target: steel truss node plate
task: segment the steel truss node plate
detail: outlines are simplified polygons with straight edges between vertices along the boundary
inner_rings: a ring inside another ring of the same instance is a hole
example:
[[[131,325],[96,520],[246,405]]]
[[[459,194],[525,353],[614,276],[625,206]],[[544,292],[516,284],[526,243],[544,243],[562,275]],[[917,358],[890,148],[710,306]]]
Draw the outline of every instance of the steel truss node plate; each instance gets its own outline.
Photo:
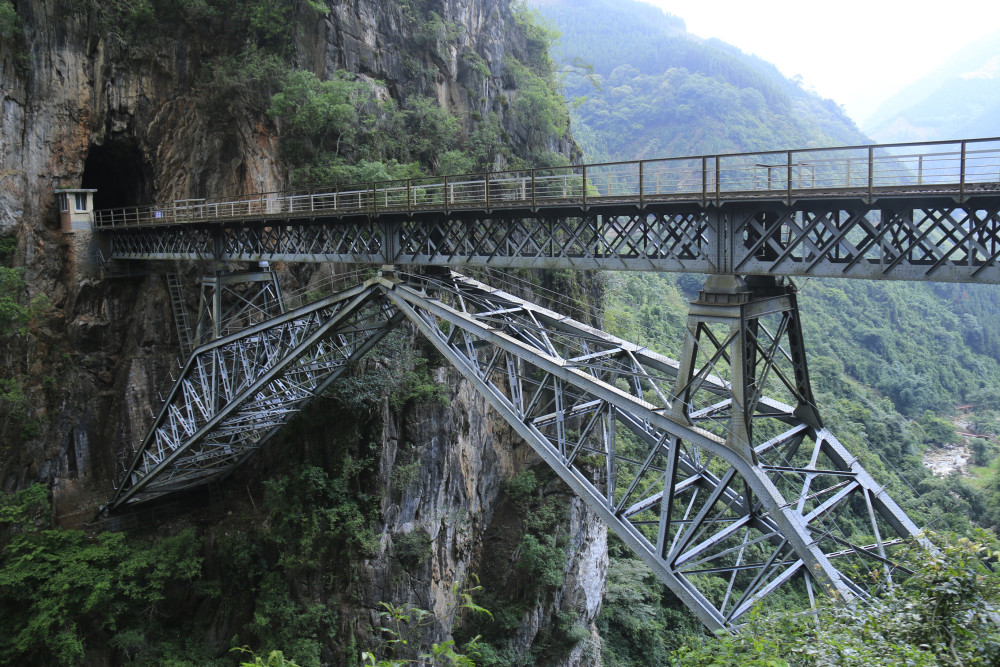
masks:
[[[701,371],[459,275],[431,278],[386,272],[382,277],[195,350],[111,504],[117,506],[192,487],[227,472],[260,445],[351,362],[358,359],[403,318],[409,319],[558,474],[709,628],[735,627],[753,606],[782,590],[812,601],[817,589],[847,600],[862,597],[900,573],[893,552],[918,530],[885,490],[817,419],[779,400],[756,394],[751,412],[731,382],[710,371],[726,355],[722,341]],[[743,403],[734,414],[761,421],[750,440],[733,443],[733,402]],[[765,336],[758,355],[781,372]],[[781,332],[771,331],[772,344]]]

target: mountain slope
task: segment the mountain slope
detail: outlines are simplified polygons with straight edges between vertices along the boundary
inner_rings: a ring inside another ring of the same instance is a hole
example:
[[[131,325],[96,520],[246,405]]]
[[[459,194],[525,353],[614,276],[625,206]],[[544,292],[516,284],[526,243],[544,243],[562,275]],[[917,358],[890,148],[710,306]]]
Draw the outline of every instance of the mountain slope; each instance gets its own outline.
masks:
[[[631,0],[536,0],[534,7],[562,33],[553,56],[565,64],[565,94],[573,103],[574,135],[592,160],[680,156],[708,152],[731,152],[865,143],[866,139],[833,101],[821,98],[781,75],[776,67],[719,40],[704,40],[686,32],[683,20],[648,5]],[[592,75],[580,67],[580,60],[592,67]]]
[[[936,528],[968,528],[970,521],[988,524],[990,510],[983,490],[959,477],[935,478],[921,465],[921,454],[957,438],[943,418],[958,404],[974,404],[978,413],[966,419],[984,432],[995,433],[1000,399],[1000,323],[995,314],[1000,292],[993,286],[835,280],[800,281],[803,327],[816,397],[825,423],[922,526],[934,520]],[[535,7],[563,34],[557,56],[566,65],[564,94],[572,103],[573,131],[589,162],[743,151],[869,143],[835,102],[817,97],[780,75],[774,67],[718,41],[698,39],[685,32],[683,20],[632,0],[536,0]],[[669,663],[671,649],[691,627],[688,615],[619,544],[611,539],[607,593],[599,621],[605,665],[638,665]],[[675,357],[681,350],[688,302],[695,297],[703,277],[680,274],[620,273],[606,277],[605,328]],[[981,441],[980,464],[993,456],[992,446]],[[574,59],[589,60],[591,74]]]
[[[882,143],[896,142],[947,140],[961,138],[990,137],[1000,135],[1000,31],[965,47],[932,72],[902,90],[884,102],[864,124],[869,134]]]

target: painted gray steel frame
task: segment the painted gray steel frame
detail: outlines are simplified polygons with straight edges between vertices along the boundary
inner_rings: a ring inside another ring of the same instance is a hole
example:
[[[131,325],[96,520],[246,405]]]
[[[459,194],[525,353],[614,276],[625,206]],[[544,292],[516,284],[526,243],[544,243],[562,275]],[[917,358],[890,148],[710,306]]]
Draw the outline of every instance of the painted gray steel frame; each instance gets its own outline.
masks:
[[[490,402],[534,449],[710,628],[730,627],[769,593],[797,578],[812,596],[813,581],[844,600],[866,595],[873,581],[883,582],[893,574],[892,547],[917,534],[917,527],[829,431],[805,423],[792,407],[762,397],[760,405],[787,425],[783,433],[757,445],[749,457],[730,441],[699,427],[712,421],[708,412],[693,414],[694,426],[672,415],[667,395],[676,380],[678,363],[599,331],[470,280],[457,277],[449,286],[398,284],[387,295]],[[850,500],[864,498],[862,519],[873,528],[865,540],[838,532],[837,519],[855,511]],[[731,385],[706,374],[702,383],[721,399],[712,408],[717,414],[732,403]],[[723,600],[711,601],[699,585],[704,576],[721,576],[728,586]],[[646,448],[639,456],[622,449],[615,429],[629,430]],[[426,294],[450,294],[454,308]],[[850,560],[851,577],[833,563]],[[754,553],[764,551],[756,562],[748,562]]]
[[[327,386],[351,363],[361,358],[402,319],[383,301],[372,301],[373,291],[363,285],[339,293],[197,348],[188,360],[106,508],[110,510],[127,503],[150,500],[164,494],[189,489],[227,475]]]
[[[1000,283],[1000,190],[956,203],[953,199],[912,195],[881,198],[870,203],[854,198],[745,201],[714,205],[663,202],[604,204],[585,207],[555,207],[540,211],[506,210],[428,215],[385,214],[375,217],[322,217],[236,220],[220,224],[198,223],[107,230],[113,258],[139,260],[187,260],[316,262],[623,270],[722,274],[803,276],[950,282]]]
[[[232,470],[343,370],[404,317],[410,319],[563,479],[710,628],[732,627],[756,603],[784,585],[801,585],[813,596],[813,583],[847,600],[866,595],[874,575],[893,576],[892,547],[918,531],[911,521],[828,431],[800,419],[792,406],[760,397],[761,413],[784,424],[782,433],[753,447],[753,453],[724,434],[735,395],[730,384],[707,372],[698,372],[699,389],[717,398],[710,407],[678,416],[669,397],[679,392],[682,364],[454,273],[433,279],[386,272],[385,276],[198,349],[190,360],[111,504],[141,502],[168,492],[190,488]],[[860,536],[841,532],[836,519],[860,506],[867,508],[862,518],[873,530]],[[722,578],[726,595],[720,595],[711,578]]]

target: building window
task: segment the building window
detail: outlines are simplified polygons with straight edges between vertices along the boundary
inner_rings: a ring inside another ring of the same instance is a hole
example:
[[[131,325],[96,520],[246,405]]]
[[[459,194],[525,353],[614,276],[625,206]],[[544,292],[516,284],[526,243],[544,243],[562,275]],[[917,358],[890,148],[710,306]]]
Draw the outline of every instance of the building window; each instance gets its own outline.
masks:
[[[59,196],[59,201],[60,211],[68,211],[69,209],[68,199],[68,195],[62,192]]]
[[[75,193],[75,211],[87,211],[87,193]]]

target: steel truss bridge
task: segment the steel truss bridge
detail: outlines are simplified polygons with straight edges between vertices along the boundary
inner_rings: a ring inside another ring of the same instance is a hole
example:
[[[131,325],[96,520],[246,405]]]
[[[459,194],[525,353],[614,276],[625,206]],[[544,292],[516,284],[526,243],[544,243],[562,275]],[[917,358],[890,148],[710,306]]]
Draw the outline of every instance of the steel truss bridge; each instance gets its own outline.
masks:
[[[916,525],[825,426],[812,396],[794,289],[786,275],[1000,282],[1000,139],[959,142],[727,155],[388,183],[310,193],[284,193],[95,212],[94,225],[105,234],[116,259],[384,263],[378,275],[288,310],[269,271],[245,274],[250,289],[238,292],[239,273],[204,280],[198,334],[181,337],[195,347],[106,508],[111,510],[192,489],[228,475],[404,320],[418,328],[540,456],[710,628],[737,627],[750,608],[779,590],[793,589],[813,602],[817,590],[847,600],[863,598],[905,573],[895,554],[919,534]],[[460,265],[690,271],[711,274],[689,313],[683,355],[676,361],[451,271]]]
[[[665,159],[346,186],[311,192],[287,192],[204,200],[95,212],[94,226],[108,233],[113,258],[153,260],[229,260],[632,270],[946,281],[1000,281],[1000,138],[960,142],[836,148]]]

